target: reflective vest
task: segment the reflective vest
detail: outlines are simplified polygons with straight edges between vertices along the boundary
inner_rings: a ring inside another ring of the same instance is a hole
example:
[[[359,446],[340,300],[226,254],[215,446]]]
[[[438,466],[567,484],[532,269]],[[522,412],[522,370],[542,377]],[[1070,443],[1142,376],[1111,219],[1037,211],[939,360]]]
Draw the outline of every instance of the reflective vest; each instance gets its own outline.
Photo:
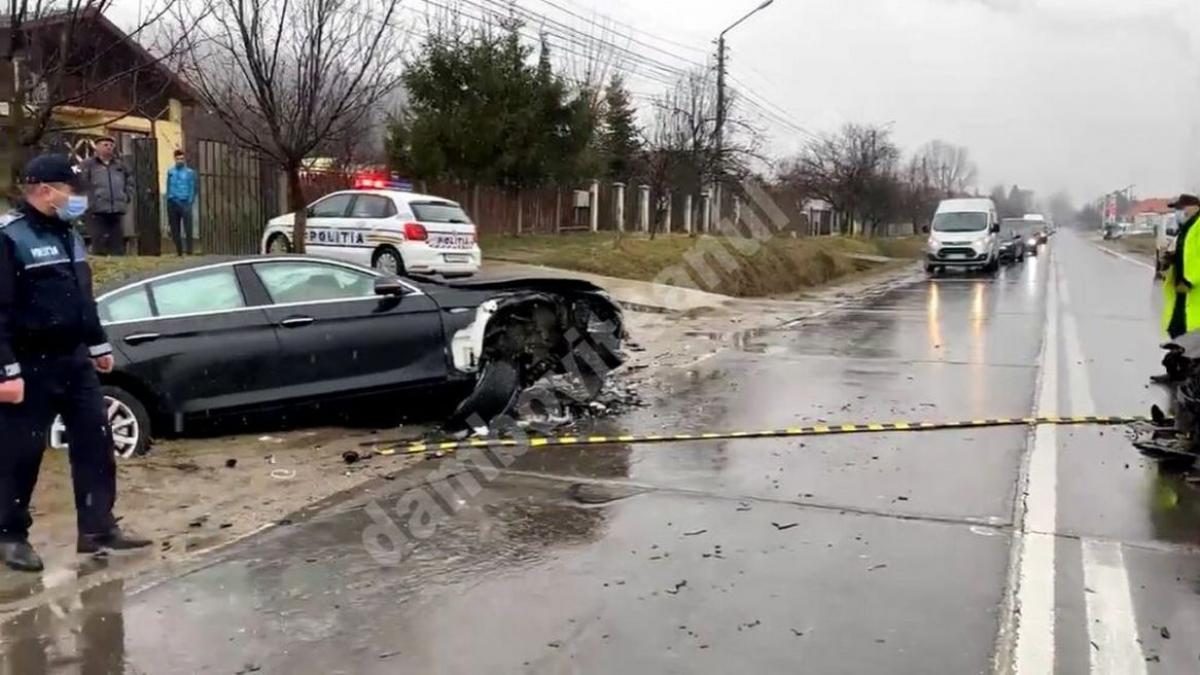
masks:
[[[1200,219],[1194,219],[1185,236],[1182,255],[1185,279],[1192,287],[1190,291],[1184,294],[1186,326],[1185,332],[1200,330],[1200,228]],[[1165,302],[1162,318],[1162,331],[1167,332],[1174,312],[1177,299],[1176,285],[1180,280],[1173,264],[1165,276],[1163,288]]]

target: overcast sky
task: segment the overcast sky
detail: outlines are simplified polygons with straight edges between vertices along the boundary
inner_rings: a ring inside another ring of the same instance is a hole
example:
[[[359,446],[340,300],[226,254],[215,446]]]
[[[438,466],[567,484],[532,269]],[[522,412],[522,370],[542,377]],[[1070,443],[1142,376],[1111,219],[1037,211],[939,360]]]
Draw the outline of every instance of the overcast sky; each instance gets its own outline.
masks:
[[[1042,196],[1066,188],[1077,201],[1132,184],[1143,197],[1200,188],[1200,0],[775,0],[774,4],[729,33],[732,75],[785,110],[794,121],[811,131],[828,131],[847,121],[890,123],[900,144],[909,149],[936,137],[968,146],[980,167],[983,190],[1000,181],[1035,188]],[[675,42],[708,47],[715,34],[756,4],[756,0],[701,2],[694,0],[570,0],[570,5],[590,7]],[[783,154],[793,151],[802,139],[774,124],[772,148]],[[537,0],[520,0],[532,8]]]
[[[968,146],[979,166],[982,191],[1000,182],[1036,189],[1042,197],[1063,188],[1078,202],[1134,183],[1139,196],[1162,196],[1188,189],[1200,192],[1200,0],[778,0],[728,35],[733,86],[747,87],[762,104],[809,132],[828,132],[849,121],[888,124],[906,151],[934,138]],[[560,23],[589,30],[579,16],[599,16],[629,49],[679,69],[710,59],[716,34],[760,1],[747,0],[517,0],[521,7]],[[768,120],[770,154],[779,158],[797,151],[805,137],[777,120]],[[644,98],[661,92],[664,84],[634,76],[633,87]],[[478,13],[495,0],[461,0],[464,10]],[[405,0],[409,19],[426,10],[424,0]],[[140,5],[138,0],[115,0],[123,13]],[[646,62],[626,66],[645,73]]]

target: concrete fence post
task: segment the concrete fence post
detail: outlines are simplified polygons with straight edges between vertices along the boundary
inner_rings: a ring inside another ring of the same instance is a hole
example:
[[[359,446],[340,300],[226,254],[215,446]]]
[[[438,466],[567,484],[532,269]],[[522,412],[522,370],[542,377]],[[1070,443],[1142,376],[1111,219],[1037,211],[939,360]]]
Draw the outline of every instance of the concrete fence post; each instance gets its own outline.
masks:
[[[683,224],[684,230],[687,234],[691,234],[693,230],[693,195],[689,193],[684,196],[684,217]]]
[[[648,232],[650,221],[650,186],[644,184],[639,186],[639,218],[638,229],[642,232]]]
[[[620,182],[613,183],[615,229],[619,232],[625,232],[625,183]]]
[[[666,202],[664,226],[663,227],[663,233],[670,234],[672,230],[672,218],[673,196],[672,192],[670,190],[666,190],[664,194]]]
[[[711,230],[712,208],[712,194],[711,190],[706,190],[701,193],[700,224],[700,232],[707,234]]]
[[[589,202],[590,232],[597,232],[599,224],[599,206],[600,184],[599,180],[592,180],[590,185]]]

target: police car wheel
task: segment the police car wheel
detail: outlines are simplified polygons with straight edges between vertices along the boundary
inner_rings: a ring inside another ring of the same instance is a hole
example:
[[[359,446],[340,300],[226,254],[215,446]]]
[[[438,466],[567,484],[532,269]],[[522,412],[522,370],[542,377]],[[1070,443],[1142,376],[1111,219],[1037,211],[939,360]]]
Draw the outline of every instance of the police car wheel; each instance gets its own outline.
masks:
[[[372,267],[376,270],[385,274],[394,275],[403,275],[405,271],[403,260],[399,252],[394,248],[389,246],[385,246],[378,249],[375,253],[372,260]]]
[[[286,236],[282,234],[275,234],[268,240],[267,249],[267,254],[283,254],[290,253],[292,248],[290,242]]]

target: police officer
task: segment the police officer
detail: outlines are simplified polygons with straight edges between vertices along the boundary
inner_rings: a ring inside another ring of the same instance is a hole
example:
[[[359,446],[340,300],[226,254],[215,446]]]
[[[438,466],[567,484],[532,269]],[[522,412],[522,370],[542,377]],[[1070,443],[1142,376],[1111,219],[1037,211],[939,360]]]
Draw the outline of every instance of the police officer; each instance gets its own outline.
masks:
[[[1190,194],[1184,194],[1168,205],[1174,210],[1178,229],[1175,251],[1169,263],[1164,283],[1165,306],[1162,321],[1162,328],[1172,340],[1186,333],[1200,329],[1200,290],[1193,287],[1200,282],[1200,232],[1191,232],[1200,216],[1200,198]]]
[[[0,227],[0,559],[13,570],[40,571],[44,564],[26,539],[32,522],[29,507],[46,441],[46,433],[56,414],[61,414],[67,429],[79,535],[76,549],[81,553],[140,548],[151,543],[120,531],[112,513],[115,497],[115,465],[111,436],[97,372],[108,373],[113,369],[113,355],[98,317],[83,241],[69,223],[86,213],[87,197],[74,194],[80,184],[67,156],[44,155],[29,161],[21,180],[22,199],[17,210]]]

